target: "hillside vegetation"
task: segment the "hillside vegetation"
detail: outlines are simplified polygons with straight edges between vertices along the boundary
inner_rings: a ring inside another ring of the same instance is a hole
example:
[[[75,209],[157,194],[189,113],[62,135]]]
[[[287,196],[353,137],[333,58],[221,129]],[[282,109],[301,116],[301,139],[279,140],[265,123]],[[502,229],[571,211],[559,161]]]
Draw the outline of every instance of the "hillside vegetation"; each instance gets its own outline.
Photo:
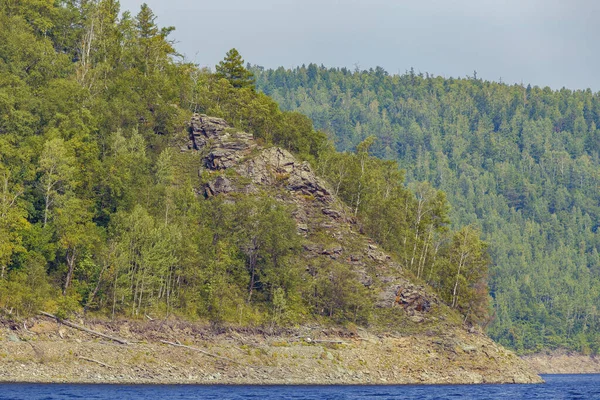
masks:
[[[600,95],[589,91],[560,90],[483,81],[475,76],[459,79],[437,77],[410,71],[402,75],[390,75],[380,67],[366,71],[328,68],[312,64],[292,70],[253,68],[258,88],[278,102],[283,109],[303,113],[334,140],[338,150],[364,152],[364,140],[370,143],[369,153],[385,160],[395,160],[405,170],[407,184],[419,198],[432,198],[421,194],[428,184],[445,192],[452,207],[449,216],[453,227],[468,225],[478,228],[489,246],[492,264],[489,283],[493,309],[489,334],[501,343],[522,353],[564,347],[588,354],[600,352],[600,259],[599,255],[600,193]],[[402,248],[402,243],[392,242],[390,248]],[[329,174],[341,174],[332,169]]]
[[[336,153],[324,134],[314,130],[310,119],[298,113],[281,111],[273,99],[255,90],[252,78],[234,48],[212,74],[180,59],[169,36],[173,29],[158,27],[154,13],[144,4],[136,15],[120,14],[118,1],[0,1],[0,313],[9,320],[44,310],[62,317],[86,312],[103,318],[164,318],[170,316],[211,322],[258,326],[294,325],[309,322],[389,327],[394,318],[401,318],[394,330],[415,330],[424,319],[415,314],[432,311],[429,321],[461,327],[463,322],[474,324],[488,321],[487,250],[474,227],[448,229],[448,203],[443,193],[424,183],[406,188],[397,163],[371,157],[376,141],[363,140],[356,153]],[[284,155],[290,171],[268,162],[261,164],[271,177],[255,182],[234,166],[259,162],[269,151]],[[313,170],[327,179],[318,189],[329,196],[323,206],[316,194],[294,186],[291,178],[316,180]],[[387,308],[402,304],[408,311],[395,317],[376,308],[383,290],[389,290]],[[215,164],[215,159],[244,150],[232,165]],[[393,256],[377,250],[378,246],[356,231],[369,234]],[[214,125],[218,136],[196,136]],[[200,126],[189,123],[196,112],[226,119],[195,116]],[[314,207],[319,217],[303,218]],[[445,305],[424,284],[431,285]],[[405,278],[417,281],[420,287],[408,283]],[[393,282],[405,282],[387,289]]]

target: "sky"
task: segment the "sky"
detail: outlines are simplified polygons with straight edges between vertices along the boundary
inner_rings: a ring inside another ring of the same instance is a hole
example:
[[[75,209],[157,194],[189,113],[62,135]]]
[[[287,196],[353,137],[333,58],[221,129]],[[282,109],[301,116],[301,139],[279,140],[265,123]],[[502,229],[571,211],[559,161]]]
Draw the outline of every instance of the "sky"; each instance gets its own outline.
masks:
[[[536,85],[541,87],[600,90],[600,22],[600,1],[592,0],[297,0],[145,0],[157,17],[157,25],[177,28],[170,37],[176,41],[176,48],[189,61],[212,68],[223,58],[228,50],[235,47],[246,61],[266,68],[293,67],[314,63],[328,67],[341,67],[367,69],[381,66],[391,74],[401,74],[409,70],[447,77],[477,76],[487,80]],[[120,0],[121,8],[135,15],[144,1]]]

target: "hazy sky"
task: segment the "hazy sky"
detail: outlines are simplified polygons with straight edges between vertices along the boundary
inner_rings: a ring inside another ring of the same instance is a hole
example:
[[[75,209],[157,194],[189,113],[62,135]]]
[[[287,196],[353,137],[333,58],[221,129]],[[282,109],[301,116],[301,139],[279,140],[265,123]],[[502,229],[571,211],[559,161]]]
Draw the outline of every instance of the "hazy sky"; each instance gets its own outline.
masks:
[[[381,66],[391,73],[403,73],[412,67],[418,71],[449,77],[472,76],[474,69],[481,78],[509,83],[520,83],[559,88],[600,90],[600,0],[302,0],[145,0],[158,17],[159,26],[176,26],[172,37],[178,42],[176,47],[190,61],[213,68],[231,47],[237,48],[247,62],[273,68],[280,66],[293,67],[312,62],[330,67],[367,68]],[[144,1],[120,0],[122,10],[130,10],[135,15]]]

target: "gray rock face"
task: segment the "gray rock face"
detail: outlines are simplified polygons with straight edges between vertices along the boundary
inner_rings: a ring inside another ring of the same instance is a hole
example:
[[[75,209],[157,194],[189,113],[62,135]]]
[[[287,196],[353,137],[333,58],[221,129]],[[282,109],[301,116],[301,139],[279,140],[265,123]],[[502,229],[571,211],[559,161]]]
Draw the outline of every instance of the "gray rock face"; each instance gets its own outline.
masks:
[[[272,185],[281,182],[286,184],[286,187],[289,191],[301,193],[305,195],[311,195],[324,202],[329,202],[332,200],[331,195],[324,182],[314,174],[307,162],[298,162],[290,152],[284,149],[273,147],[264,150],[257,156],[242,164],[236,171],[242,175],[250,178],[254,183],[261,184]]]
[[[314,174],[307,162],[300,162],[288,151],[279,147],[261,148],[255,142],[252,135],[232,128],[222,119],[195,114],[192,119],[189,130],[190,134],[188,149],[204,152],[203,161],[204,167],[210,170],[218,170],[233,169],[242,176],[250,179],[254,185],[269,185],[284,184],[287,190],[313,196],[321,201],[326,203],[332,200],[330,191],[326,188],[326,184]],[[205,189],[205,195],[209,197],[221,193],[228,193],[234,190],[230,181],[210,182]]]
[[[377,304],[378,307],[401,307],[410,315],[414,315],[418,313],[427,313],[434,304],[439,304],[439,299],[434,295],[426,291],[423,287],[414,285],[404,279],[390,278],[388,279],[393,283],[380,293]]]
[[[439,304],[437,298],[422,287],[413,285],[399,275],[390,275],[376,276],[368,270],[375,265],[381,270],[389,269],[401,275],[402,267],[394,262],[391,257],[372,243],[364,244],[363,250],[360,254],[352,253],[346,254],[343,236],[339,227],[356,222],[347,218],[342,208],[335,201],[325,182],[316,176],[307,162],[300,162],[287,150],[277,147],[264,148],[257,145],[252,135],[230,127],[224,120],[203,115],[194,115],[190,125],[190,142],[187,148],[198,151],[201,155],[203,167],[210,171],[233,170],[236,175],[245,179],[240,180],[227,177],[221,174],[205,185],[203,195],[209,197],[236,192],[251,193],[259,191],[261,187],[277,187],[286,189],[291,195],[292,201],[298,205],[295,215],[299,235],[307,236],[311,228],[311,211],[313,216],[325,217],[320,223],[319,227],[331,232],[331,237],[339,243],[326,246],[311,244],[305,244],[305,258],[324,257],[351,265],[359,281],[368,288],[378,282],[383,286],[378,298],[377,307],[399,307],[412,316],[419,316],[428,312],[434,304]]]
[[[212,170],[220,170],[234,167],[239,164],[241,159],[247,155],[256,145],[251,134],[234,130],[222,119],[195,114],[192,119],[189,130],[190,140],[188,146],[190,150],[208,151],[203,161],[205,167]]]
[[[293,170],[296,161],[292,154],[286,150],[275,147],[264,149],[256,156],[239,165],[235,170],[241,175],[250,178],[253,183],[261,185],[273,185],[279,180],[287,179]]]
[[[324,202],[331,202],[331,193],[327,190],[323,181],[314,174],[307,162],[303,162],[300,164],[294,164],[294,168],[290,175],[288,182],[288,189],[294,191],[300,191],[306,195],[312,195]]]
[[[211,197],[220,194],[224,194],[229,193],[234,191],[231,181],[225,177],[219,176],[213,182],[209,182],[205,187],[205,197]]]
[[[230,126],[222,119],[202,115],[194,114],[191,121],[189,130],[190,132],[190,142],[187,148],[198,150],[203,147],[209,139],[218,137],[218,135]]]

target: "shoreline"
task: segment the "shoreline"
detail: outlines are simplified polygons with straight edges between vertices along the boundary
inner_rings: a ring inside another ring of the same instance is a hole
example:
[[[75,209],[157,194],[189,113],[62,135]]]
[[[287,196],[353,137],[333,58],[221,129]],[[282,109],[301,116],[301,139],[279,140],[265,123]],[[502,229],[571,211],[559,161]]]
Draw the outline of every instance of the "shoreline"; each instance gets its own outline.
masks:
[[[169,325],[120,323],[116,332],[99,323],[91,327],[125,339],[131,344],[125,345],[98,338],[54,322],[38,320],[26,330],[0,330],[0,382],[9,383],[150,384],[309,385],[471,384],[486,383],[542,383],[541,378],[533,373],[527,364],[511,352],[494,343],[484,335],[458,329],[436,337],[426,334],[405,336],[377,335],[364,331],[353,334],[345,331],[320,327],[303,328],[274,335],[264,333],[231,330],[216,332],[187,323]]]
[[[535,372],[539,374],[600,374],[600,356],[588,356],[565,351],[559,350],[547,353],[541,353],[521,356],[521,359],[528,363]]]

